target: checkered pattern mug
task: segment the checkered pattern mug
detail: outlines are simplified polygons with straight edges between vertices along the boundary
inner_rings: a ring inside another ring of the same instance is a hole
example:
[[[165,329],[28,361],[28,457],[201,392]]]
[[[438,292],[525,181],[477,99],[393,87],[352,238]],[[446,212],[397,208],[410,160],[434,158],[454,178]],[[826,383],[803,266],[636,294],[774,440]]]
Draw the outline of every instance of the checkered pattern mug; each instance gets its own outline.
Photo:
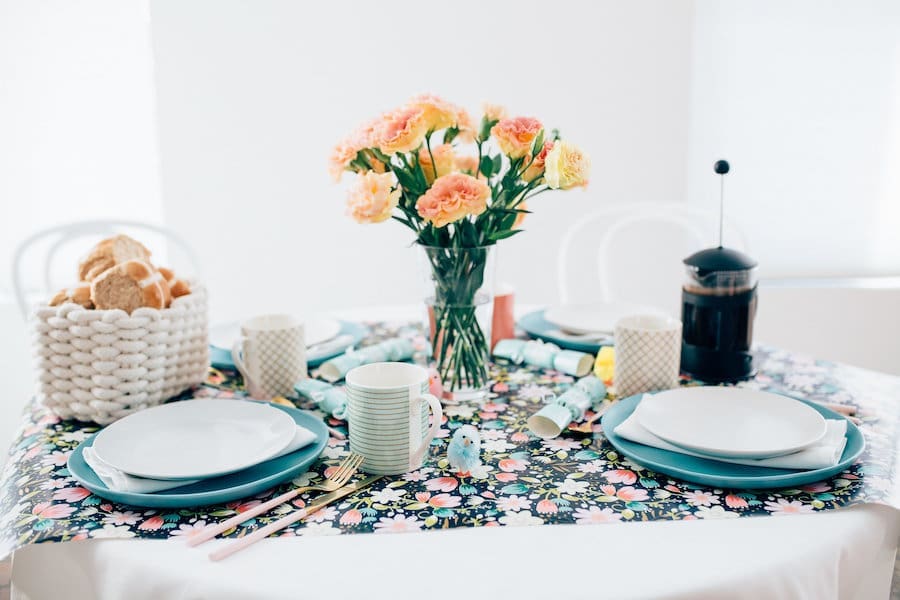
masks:
[[[304,325],[289,315],[264,315],[245,321],[241,326],[241,338],[235,341],[232,350],[233,361],[244,379],[245,385],[250,395],[256,399],[268,400],[278,396],[285,396],[293,393],[293,387],[296,382],[307,377],[307,367]]]
[[[660,315],[635,315],[624,317],[617,322],[615,329],[615,350],[614,385],[617,397],[624,398],[638,393],[675,388],[679,382],[682,324],[680,320]]]

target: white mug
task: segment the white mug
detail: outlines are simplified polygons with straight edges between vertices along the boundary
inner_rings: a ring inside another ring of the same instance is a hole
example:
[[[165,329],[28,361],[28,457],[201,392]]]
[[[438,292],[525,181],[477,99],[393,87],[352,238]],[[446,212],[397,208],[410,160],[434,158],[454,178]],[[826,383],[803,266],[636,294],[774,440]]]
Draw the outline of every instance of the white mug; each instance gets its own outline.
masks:
[[[615,351],[614,384],[617,397],[622,398],[639,393],[674,388],[678,386],[679,380],[682,327],[681,321],[668,316],[647,314],[627,316],[619,320],[615,327]]]
[[[232,357],[235,364],[244,379],[245,386],[253,398],[267,400],[280,396],[291,395],[296,382],[307,377],[306,349],[303,324],[290,316],[277,314],[255,317],[241,324],[241,337],[233,343]]]
[[[442,410],[439,400],[429,393],[429,372],[424,368],[414,364],[395,362],[383,362],[358,366],[347,373],[345,389],[349,404],[348,418],[350,450],[366,457],[360,469],[371,474],[398,475],[420,468],[426,453],[441,424]],[[432,424],[428,426],[428,406],[433,414]]]

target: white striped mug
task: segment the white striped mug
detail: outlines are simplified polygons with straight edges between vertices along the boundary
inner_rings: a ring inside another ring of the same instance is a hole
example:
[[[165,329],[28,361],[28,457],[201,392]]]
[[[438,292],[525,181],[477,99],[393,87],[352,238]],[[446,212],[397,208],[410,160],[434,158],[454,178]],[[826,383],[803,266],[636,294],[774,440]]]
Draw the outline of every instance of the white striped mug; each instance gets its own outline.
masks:
[[[427,451],[441,424],[442,410],[439,400],[428,392],[429,374],[427,370],[414,364],[395,362],[382,362],[359,366],[348,372],[345,379],[348,402],[348,417],[350,450],[366,457],[360,469],[368,473],[388,475],[397,475],[417,469],[422,466]],[[433,414],[432,424],[428,425],[428,406]]]

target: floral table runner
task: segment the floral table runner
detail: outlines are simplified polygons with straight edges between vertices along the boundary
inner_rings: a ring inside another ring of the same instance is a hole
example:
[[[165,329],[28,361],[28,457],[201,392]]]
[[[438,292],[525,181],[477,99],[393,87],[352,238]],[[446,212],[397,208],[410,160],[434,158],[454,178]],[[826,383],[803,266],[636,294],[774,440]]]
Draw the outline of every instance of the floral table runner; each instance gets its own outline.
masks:
[[[875,501],[898,506],[894,495],[900,402],[900,378],[761,347],[759,376],[741,385],[813,399],[858,406],[867,447],[859,463],[834,478],[797,489],[754,491],[697,486],[653,472],[621,456],[605,439],[598,424],[591,435],[568,432],[554,440],[541,440],[530,434],[525,424],[550,392],[560,393],[573,383],[573,378],[558,372],[508,364],[491,365],[491,395],[485,402],[447,405],[439,436],[433,442],[427,466],[401,476],[386,478],[279,535],[326,535],[415,531],[459,527],[489,527],[567,523],[585,524],[661,520],[687,520],[809,513]],[[315,468],[293,481],[254,497],[222,505],[174,510],[157,510],[116,504],[95,496],[70,477],[65,465],[69,452],[99,428],[72,421],[61,421],[36,404],[28,406],[0,482],[0,558],[26,544],[114,537],[156,539],[185,536],[211,522],[228,518],[294,486],[318,481],[348,453],[348,442],[332,438]],[[486,477],[478,479],[456,473],[445,462],[446,443],[455,428],[469,423],[481,430]],[[244,395],[235,373],[211,370],[207,385],[185,396],[232,397]],[[428,345],[420,330],[407,324],[372,323],[367,344],[398,335],[410,337],[422,354]],[[286,505],[230,531],[229,537],[241,536],[294,508]],[[301,507],[310,499],[306,495],[293,503]],[[330,424],[343,429],[347,424],[331,419]]]

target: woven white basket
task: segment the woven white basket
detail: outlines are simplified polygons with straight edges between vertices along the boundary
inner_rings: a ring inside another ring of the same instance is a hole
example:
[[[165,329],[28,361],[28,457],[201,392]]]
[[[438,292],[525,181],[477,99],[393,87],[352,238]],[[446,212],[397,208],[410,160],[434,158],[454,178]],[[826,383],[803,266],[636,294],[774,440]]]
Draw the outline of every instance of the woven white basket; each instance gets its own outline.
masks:
[[[136,411],[156,405],[206,380],[209,364],[206,290],[195,283],[190,294],[174,299],[168,309],[139,308],[130,315],[124,311],[89,309],[70,303],[55,307],[37,306],[33,312],[34,344],[37,357],[38,397],[58,417],[107,424]]]

